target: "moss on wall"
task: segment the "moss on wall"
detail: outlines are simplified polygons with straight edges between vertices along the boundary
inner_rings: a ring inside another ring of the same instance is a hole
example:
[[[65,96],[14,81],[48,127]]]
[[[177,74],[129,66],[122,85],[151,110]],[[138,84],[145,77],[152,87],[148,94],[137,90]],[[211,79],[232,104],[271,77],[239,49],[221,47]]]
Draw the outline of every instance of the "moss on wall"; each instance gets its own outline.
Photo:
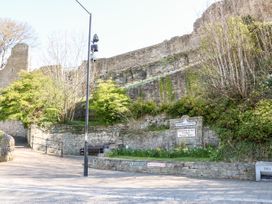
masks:
[[[175,95],[173,89],[173,85],[171,79],[171,77],[169,76],[164,77],[166,78],[161,78],[159,81],[159,86],[161,102],[165,103],[169,103],[175,99]]]
[[[185,77],[186,95],[195,96],[202,95],[204,92],[203,83],[201,78],[201,74],[199,69],[189,69],[191,70],[186,70],[185,75]]]

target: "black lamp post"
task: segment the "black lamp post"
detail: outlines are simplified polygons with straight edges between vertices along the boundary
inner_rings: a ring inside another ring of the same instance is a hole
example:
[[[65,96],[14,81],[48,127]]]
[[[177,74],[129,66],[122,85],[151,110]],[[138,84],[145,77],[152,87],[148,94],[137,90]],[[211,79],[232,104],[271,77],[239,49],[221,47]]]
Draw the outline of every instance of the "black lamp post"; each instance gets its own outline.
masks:
[[[90,84],[90,60],[94,61],[94,52],[96,52],[98,51],[98,47],[96,43],[100,40],[99,39],[96,33],[93,37],[93,40],[91,40],[91,28],[92,14],[77,0],[75,1],[88,13],[89,17],[89,25],[88,44],[88,51],[87,60],[86,79],[86,101],[85,120],[85,131],[84,150],[84,176],[87,177],[88,175],[88,132],[89,112],[89,102]],[[91,60],[90,57],[90,53],[91,55]],[[91,44],[92,42],[92,46]],[[91,50],[91,54],[90,52]]]

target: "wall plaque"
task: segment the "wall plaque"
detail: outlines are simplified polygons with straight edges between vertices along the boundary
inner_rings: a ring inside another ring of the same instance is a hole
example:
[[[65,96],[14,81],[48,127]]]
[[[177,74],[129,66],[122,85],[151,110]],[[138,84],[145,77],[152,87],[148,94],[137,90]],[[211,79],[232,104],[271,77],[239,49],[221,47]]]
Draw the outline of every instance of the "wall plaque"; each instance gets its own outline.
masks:
[[[196,135],[196,129],[194,128],[189,128],[185,129],[178,129],[177,132],[177,137],[195,137]]]
[[[163,168],[166,167],[166,164],[164,163],[153,162],[149,162],[148,164],[147,162],[147,167],[159,167]]]

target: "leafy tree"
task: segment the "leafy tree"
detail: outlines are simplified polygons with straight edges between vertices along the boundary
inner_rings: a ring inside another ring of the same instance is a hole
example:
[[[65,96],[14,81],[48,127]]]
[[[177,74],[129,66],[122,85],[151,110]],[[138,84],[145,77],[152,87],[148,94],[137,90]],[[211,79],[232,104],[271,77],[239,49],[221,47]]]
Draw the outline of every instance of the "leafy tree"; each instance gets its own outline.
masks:
[[[44,75],[40,71],[32,72],[31,73],[23,72],[20,73],[20,79],[16,81],[6,88],[0,92],[0,120],[21,120],[26,127],[32,124],[45,125],[48,123],[53,123],[59,121],[59,114],[62,108],[62,96],[53,82],[50,78]]]
[[[95,90],[91,103],[90,109],[94,110],[96,114],[100,119],[105,120],[105,122],[111,124],[114,122],[120,121],[126,118],[126,117],[129,112],[129,108],[128,108],[130,101],[129,97],[125,94],[125,90],[121,88],[118,87],[112,80],[108,80],[104,81],[100,80],[98,83],[97,87]]]

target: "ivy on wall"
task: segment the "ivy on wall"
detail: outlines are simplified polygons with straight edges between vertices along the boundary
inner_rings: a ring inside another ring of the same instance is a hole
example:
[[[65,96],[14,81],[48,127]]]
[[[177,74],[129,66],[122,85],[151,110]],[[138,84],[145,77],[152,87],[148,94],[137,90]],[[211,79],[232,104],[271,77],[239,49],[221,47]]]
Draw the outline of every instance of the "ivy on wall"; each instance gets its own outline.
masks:
[[[169,76],[164,77],[166,78],[162,78],[159,80],[159,84],[160,96],[161,102],[166,103],[168,103],[174,100],[175,98],[175,94],[173,90],[173,86],[172,84],[171,77]]]
[[[203,95],[204,91],[202,84],[200,72],[200,70],[196,69],[189,69],[191,70],[186,70],[185,75],[185,87],[186,95],[192,96],[196,96]]]

